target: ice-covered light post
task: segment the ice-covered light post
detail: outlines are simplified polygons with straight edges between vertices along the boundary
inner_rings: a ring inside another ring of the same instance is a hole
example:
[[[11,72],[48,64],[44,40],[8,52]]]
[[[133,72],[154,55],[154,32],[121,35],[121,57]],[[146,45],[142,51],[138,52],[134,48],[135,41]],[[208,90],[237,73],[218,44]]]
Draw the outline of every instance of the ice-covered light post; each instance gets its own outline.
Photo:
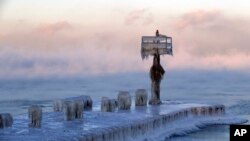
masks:
[[[162,79],[165,72],[163,68],[160,63],[160,55],[164,55],[165,54],[169,55],[173,55],[172,46],[172,37],[167,37],[169,36],[159,34],[159,33],[158,29],[155,36],[142,36],[141,49],[141,53],[142,59],[149,58],[147,57],[151,55],[154,56],[153,63],[153,64],[150,70],[151,86],[151,98],[149,102],[149,104],[156,105],[161,103],[160,96],[160,83]]]

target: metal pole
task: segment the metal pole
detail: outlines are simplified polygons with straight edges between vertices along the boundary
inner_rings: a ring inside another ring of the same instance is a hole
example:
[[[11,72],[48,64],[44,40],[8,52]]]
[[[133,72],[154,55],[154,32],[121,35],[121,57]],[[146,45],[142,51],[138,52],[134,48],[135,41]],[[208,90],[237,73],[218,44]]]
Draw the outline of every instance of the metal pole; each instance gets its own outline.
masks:
[[[153,65],[152,65],[150,70],[151,86],[151,101],[150,99],[149,104],[154,105],[156,105],[161,104],[160,95],[160,83],[162,79],[165,72],[160,63],[160,56],[158,52],[158,51],[157,49],[155,56],[154,54]],[[159,36],[159,32],[157,29],[156,34],[156,36]]]

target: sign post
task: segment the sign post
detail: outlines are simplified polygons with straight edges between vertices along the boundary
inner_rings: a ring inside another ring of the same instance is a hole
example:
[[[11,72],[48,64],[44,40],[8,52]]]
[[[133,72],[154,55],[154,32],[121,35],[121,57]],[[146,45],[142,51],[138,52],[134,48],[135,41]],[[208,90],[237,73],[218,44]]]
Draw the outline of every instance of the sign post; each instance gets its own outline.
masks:
[[[141,55],[142,59],[148,58],[149,55],[154,56],[153,60],[153,64],[150,69],[151,87],[151,98],[148,104],[155,105],[161,104],[160,95],[160,83],[163,77],[165,72],[163,68],[160,63],[160,55],[165,55],[165,54],[169,55],[173,55],[172,46],[172,38],[164,35],[159,34],[159,33],[158,29],[155,36],[142,36],[141,49]]]

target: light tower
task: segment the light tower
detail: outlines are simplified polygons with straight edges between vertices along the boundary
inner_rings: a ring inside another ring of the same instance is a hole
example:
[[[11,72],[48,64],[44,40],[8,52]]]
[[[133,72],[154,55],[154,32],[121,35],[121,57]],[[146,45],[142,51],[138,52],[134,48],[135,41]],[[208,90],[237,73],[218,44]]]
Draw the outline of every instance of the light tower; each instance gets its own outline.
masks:
[[[165,72],[163,68],[160,63],[160,55],[165,55],[165,54],[169,55],[173,55],[172,46],[172,37],[169,37],[165,35],[161,35],[157,29],[155,36],[142,36],[141,49],[141,53],[142,59],[148,58],[149,55],[154,56],[153,63],[150,70],[151,86],[151,98],[149,102],[149,104],[154,105],[161,104],[160,95],[160,83],[163,77]]]

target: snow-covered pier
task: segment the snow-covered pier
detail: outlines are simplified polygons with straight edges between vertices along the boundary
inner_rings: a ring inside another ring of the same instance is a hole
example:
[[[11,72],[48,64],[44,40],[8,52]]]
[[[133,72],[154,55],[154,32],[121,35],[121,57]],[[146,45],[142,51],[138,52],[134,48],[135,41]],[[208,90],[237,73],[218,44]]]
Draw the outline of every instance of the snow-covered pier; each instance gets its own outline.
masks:
[[[15,141],[17,140],[22,141],[29,141],[33,140],[40,141],[94,141],[127,141],[136,140],[140,141],[151,140],[158,140],[159,137],[170,137],[173,135],[182,135],[199,129],[199,127],[214,124],[221,124],[244,123],[246,120],[228,116],[224,114],[225,112],[225,107],[221,105],[196,104],[190,103],[180,103],[167,101],[163,101],[163,104],[155,106],[133,106],[128,110],[117,110],[114,112],[101,112],[101,110],[84,111],[84,115],[82,119],[77,119],[70,121],[65,121],[63,112],[53,112],[43,113],[42,125],[41,128],[29,128],[27,124],[29,120],[27,115],[22,115],[15,117],[12,127],[0,129],[0,140]]]

